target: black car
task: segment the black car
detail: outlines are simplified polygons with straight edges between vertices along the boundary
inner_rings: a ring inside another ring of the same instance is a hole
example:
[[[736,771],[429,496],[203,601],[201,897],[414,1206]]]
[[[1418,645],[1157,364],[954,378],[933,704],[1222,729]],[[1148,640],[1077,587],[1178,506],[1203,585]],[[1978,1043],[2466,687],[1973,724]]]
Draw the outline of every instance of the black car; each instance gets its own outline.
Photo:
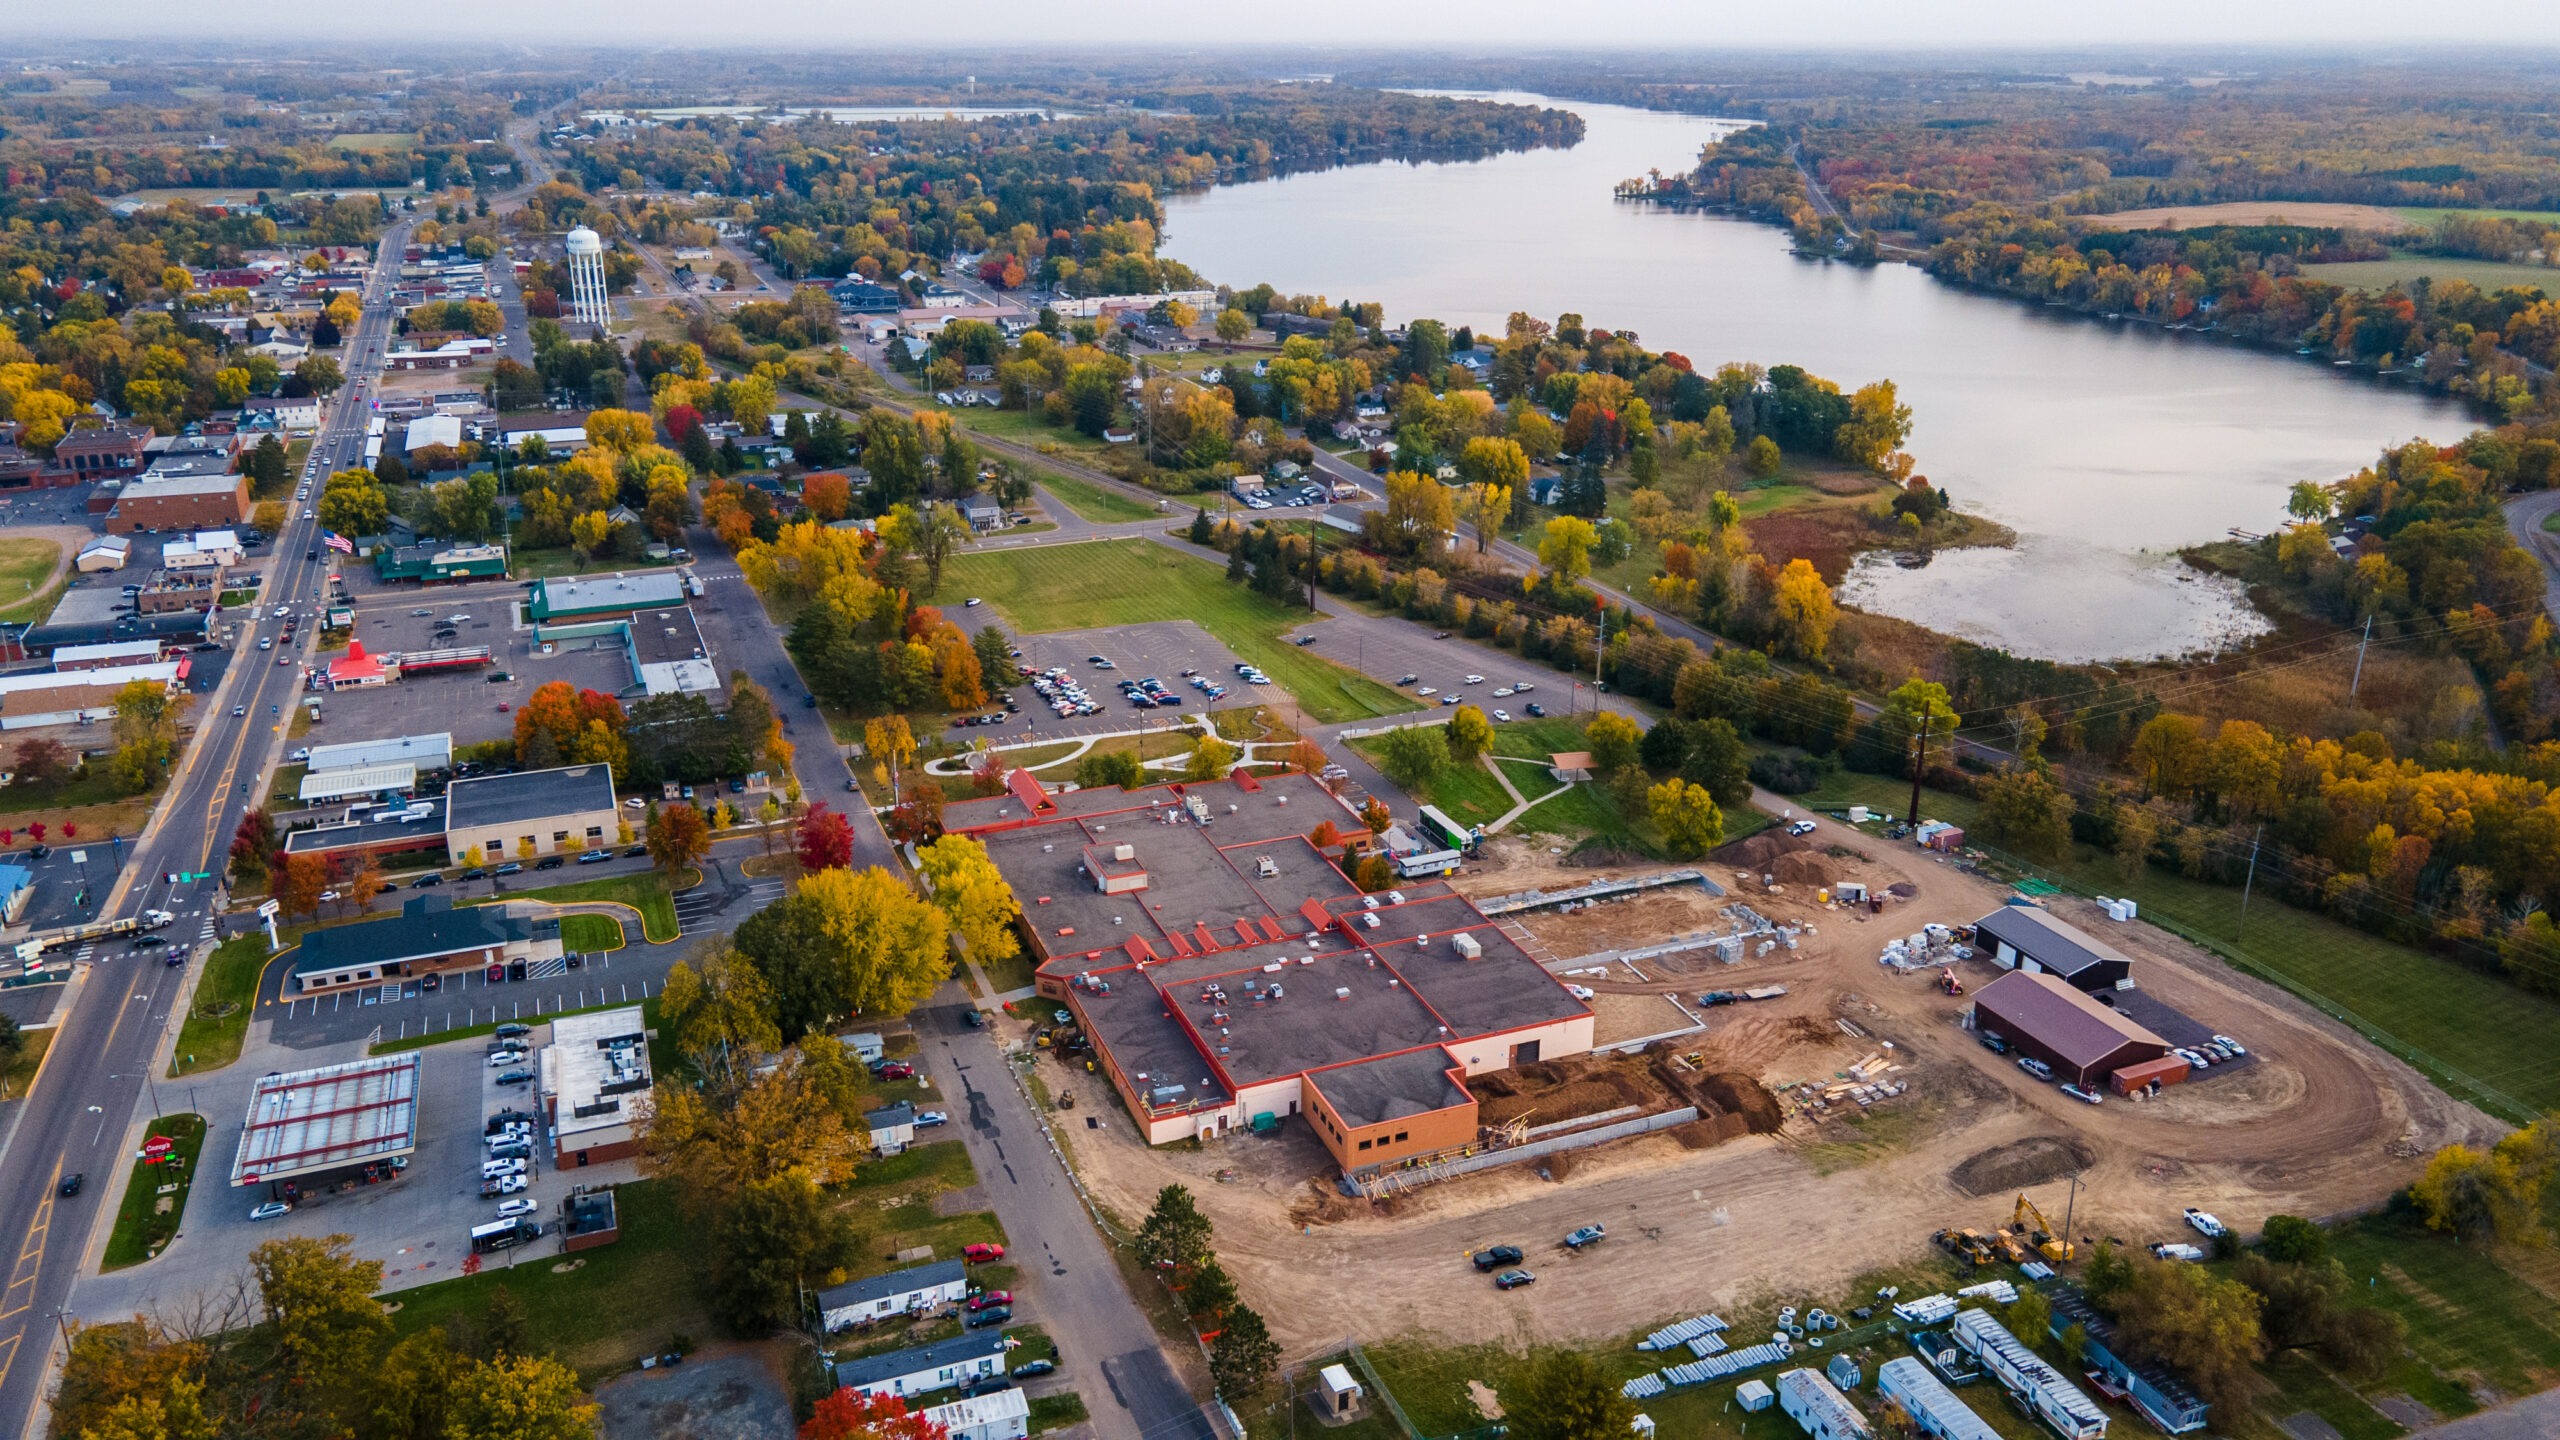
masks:
[[[74,1172],[63,1178],[58,1187],[57,1194],[62,1197],[72,1197],[80,1193],[85,1177],[82,1172]]]
[[[1504,1272],[1494,1278],[1498,1289],[1507,1291],[1534,1283],[1535,1279],[1534,1274],[1524,1269],[1513,1269]]]
[[[552,870],[561,868],[567,863],[563,856],[555,854],[542,857],[533,867],[539,871]]]
[[[1544,717],[1546,713],[1540,704],[1533,702],[1524,707],[1525,713],[1532,718]]]
[[[413,881],[411,889],[419,889],[430,888],[442,885],[444,881],[442,874],[430,872]]]
[[[625,858],[645,858],[649,855],[648,846],[644,843],[636,843],[624,849],[623,854]]]
[[[965,1322],[968,1328],[982,1328],[1009,1323],[1012,1313],[1009,1306],[997,1306],[969,1314]]]
[[[973,1006],[965,1009],[962,1013],[963,1022],[969,1029],[982,1029],[985,1024],[984,1015]]]
[[[1018,1379],[1042,1376],[1055,1373],[1058,1368],[1057,1362],[1050,1359],[1037,1359],[1015,1367],[1010,1372],[1012,1377]]]
[[[139,950],[158,948],[168,943],[166,937],[158,935],[146,935],[136,939],[132,944],[132,949]]]
[[[1498,1245],[1475,1253],[1471,1258],[1478,1271],[1488,1273],[1507,1266],[1518,1265],[1525,1257],[1519,1248],[1509,1245]]]
[[[489,873],[484,867],[473,867],[463,872],[459,878],[464,882],[486,879]]]
[[[997,1393],[1014,1388],[1014,1380],[1006,1376],[989,1376],[965,1386],[961,1393],[965,1397],[975,1397]]]

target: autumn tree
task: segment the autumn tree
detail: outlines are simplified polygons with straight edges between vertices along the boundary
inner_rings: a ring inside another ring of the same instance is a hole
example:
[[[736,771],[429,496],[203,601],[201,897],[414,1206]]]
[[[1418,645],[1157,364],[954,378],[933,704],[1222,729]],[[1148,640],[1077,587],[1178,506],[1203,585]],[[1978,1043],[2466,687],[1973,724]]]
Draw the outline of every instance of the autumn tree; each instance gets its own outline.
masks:
[[[1808,660],[1819,662],[1824,658],[1832,631],[1837,622],[1837,610],[1829,587],[1809,560],[1798,558],[1789,561],[1777,576],[1770,595],[1771,612],[1790,651]]]
[[[1196,782],[1221,778],[1237,763],[1241,753],[1235,746],[1214,735],[1204,735],[1197,742],[1185,762],[1184,779]]]
[[[329,882],[329,872],[326,858],[315,854],[286,854],[277,870],[273,893],[287,915],[316,915]]]
[[[1647,811],[1664,835],[1666,848],[1677,858],[1695,858],[1723,841],[1724,818],[1712,795],[1704,788],[1675,776],[1649,788],[1647,792]]]
[[[592,1440],[600,1407],[586,1400],[574,1371],[559,1361],[542,1356],[520,1355],[476,1364],[461,1375],[452,1388],[445,1440]]]
[[[699,865],[710,850],[711,835],[701,810],[689,803],[673,802],[654,806],[649,811],[645,827],[645,844],[654,863],[661,872],[673,876]]]
[[[902,1015],[927,996],[949,974],[948,919],[938,907],[919,898],[882,869],[827,869],[803,877],[790,895],[748,918],[736,932],[736,945],[774,985],[777,1018],[787,1039],[856,1014]]]
[[[1912,779],[1910,809],[1905,818],[1916,823],[1919,817],[1920,793],[1931,742],[1944,744],[1951,740],[1958,718],[1944,686],[1914,676],[1889,694],[1879,718],[1881,737],[1889,747],[1887,754],[1899,753],[1908,757]]]
[[[1405,726],[1392,731],[1379,742],[1379,766],[1388,778],[1408,790],[1422,785],[1446,768],[1450,762],[1449,742],[1439,726]]]
[[[1328,767],[1330,763],[1320,744],[1310,738],[1301,737],[1290,745],[1287,755],[1287,763],[1292,770],[1304,775],[1314,775]]]
[[[351,1382],[364,1373],[392,1330],[390,1319],[373,1297],[382,1282],[382,1262],[358,1259],[349,1252],[351,1236],[336,1233],[325,1237],[294,1236],[261,1243],[250,1252],[249,1265],[262,1317],[269,1329],[281,1373],[323,1388]]]
[[[2409,1194],[2430,1227],[2473,1240],[2495,1239],[2513,1244],[2533,1244],[2548,1234],[2542,1214],[2543,1191],[2560,1153],[2560,1123],[2546,1118],[2506,1136],[2485,1152],[2463,1144],[2447,1145],[2435,1153]]]
[[[2139,1261],[2114,1305],[2119,1340],[2134,1353],[2158,1361],[2189,1381],[2209,1401],[2222,1405],[2246,1397],[2254,1363],[2265,1354],[2258,1295],[2241,1282],[2194,1265]]]
[[[2049,765],[2012,764],[1981,781],[1979,826],[1983,840],[2028,859],[2051,860],[2060,856],[2070,839],[2070,821],[2077,808],[2076,801],[2053,780]]]
[[[734,1077],[739,1059],[778,1052],[783,1042],[776,1019],[773,992],[752,960],[737,952],[725,937],[713,937],[670,968],[662,986],[660,1009],[663,1025],[672,1033],[680,1050],[705,1074]]]
[[[1491,724],[1482,709],[1471,703],[1454,708],[1444,729],[1448,754],[1453,761],[1462,765],[1473,764],[1479,756],[1489,752],[1495,741],[1495,734]]]
[[[850,865],[853,848],[853,829],[847,817],[830,809],[823,800],[811,806],[801,819],[796,835],[796,851],[801,868],[811,871]]]
[[[1552,517],[1546,524],[1538,548],[1539,561],[1551,584],[1559,587],[1576,583],[1590,574],[1592,552],[1598,542],[1598,532],[1588,520],[1569,515]]]
[[[945,835],[918,851],[920,871],[932,903],[944,913],[971,956],[984,966],[1007,960],[1019,952],[1020,943],[1015,924],[1022,912],[1018,901],[981,842],[968,836]]]
[[[228,854],[235,885],[241,888],[253,887],[266,881],[274,872],[281,858],[281,844],[272,817],[262,808],[252,808],[244,813],[236,828]]]
[[[799,1440],[945,1440],[949,1430],[920,1413],[910,1413],[902,1397],[865,1391],[844,1386],[819,1400],[810,1419],[799,1427]]]
[[[175,752],[178,719],[186,700],[157,681],[135,680],[121,687],[116,693],[114,731],[117,747],[112,763],[114,773],[127,790],[137,792],[153,788],[167,772]]]
[[[1593,758],[1595,771],[1604,776],[1613,775],[1635,766],[1640,758],[1641,732],[1635,722],[1615,712],[1604,711],[1594,715],[1585,727],[1584,738]]]

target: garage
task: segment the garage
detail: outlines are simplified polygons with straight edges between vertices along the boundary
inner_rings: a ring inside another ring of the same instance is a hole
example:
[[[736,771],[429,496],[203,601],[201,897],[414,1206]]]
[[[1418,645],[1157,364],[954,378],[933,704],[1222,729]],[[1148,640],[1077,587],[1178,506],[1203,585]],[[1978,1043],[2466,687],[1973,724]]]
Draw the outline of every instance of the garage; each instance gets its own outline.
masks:
[[[1973,1012],[1974,1029],[1997,1034],[2017,1053],[2050,1065],[2058,1079],[2094,1088],[2116,1069],[2160,1058],[2167,1050],[2166,1042],[2151,1031],[2118,1014],[2053,975],[2020,971],[1998,977],[1979,992]]]

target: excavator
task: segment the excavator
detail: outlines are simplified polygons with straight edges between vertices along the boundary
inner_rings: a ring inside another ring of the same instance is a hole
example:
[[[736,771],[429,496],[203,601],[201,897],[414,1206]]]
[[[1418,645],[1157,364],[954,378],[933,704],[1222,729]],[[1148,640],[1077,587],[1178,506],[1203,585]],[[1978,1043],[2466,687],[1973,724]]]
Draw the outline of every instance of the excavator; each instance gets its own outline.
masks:
[[[2074,1248],[2069,1238],[2059,1233],[2022,1191],[2016,1198],[2012,1230],[2029,1241],[2046,1260],[2057,1264],[2070,1261],[2074,1256]]]

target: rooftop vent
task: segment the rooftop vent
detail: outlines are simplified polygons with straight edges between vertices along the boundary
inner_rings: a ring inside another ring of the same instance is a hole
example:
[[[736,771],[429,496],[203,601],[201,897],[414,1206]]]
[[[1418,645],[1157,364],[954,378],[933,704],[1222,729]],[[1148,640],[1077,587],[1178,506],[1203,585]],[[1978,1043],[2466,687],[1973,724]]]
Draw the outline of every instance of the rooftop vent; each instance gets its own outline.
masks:
[[[1334,992],[1338,1001],[1348,1001],[1351,997],[1351,990],[1346,987],[1337,987]]]

